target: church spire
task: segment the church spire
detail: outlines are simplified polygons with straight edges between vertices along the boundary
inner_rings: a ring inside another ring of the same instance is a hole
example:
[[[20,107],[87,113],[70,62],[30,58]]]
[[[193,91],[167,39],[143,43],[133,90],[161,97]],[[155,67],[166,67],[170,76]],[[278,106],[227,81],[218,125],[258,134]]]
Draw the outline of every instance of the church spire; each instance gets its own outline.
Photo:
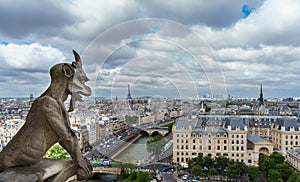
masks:
[[[262,89],[262,85],[261,83],[260,90],[260,95],[259,102],[259,106],[264,105],[263,93]]]
[[[127,99],[132,99],[130,92],[130,84],[128,84],[128,92]]]

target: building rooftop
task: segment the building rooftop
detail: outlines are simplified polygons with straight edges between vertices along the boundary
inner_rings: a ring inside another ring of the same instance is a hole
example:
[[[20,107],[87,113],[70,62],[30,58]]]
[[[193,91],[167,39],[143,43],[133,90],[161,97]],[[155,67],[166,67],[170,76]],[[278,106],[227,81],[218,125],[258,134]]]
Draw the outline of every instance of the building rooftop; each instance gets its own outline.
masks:
[[[248,141],[254,144],[264,140],[266,140],[266,139],[256,135],[252,136],[249,136],[247,139]]]
[[[191,120],[180,118],[178,118],[176,124],[176,129],[180,129],[182,127],[186,130],[190,129],[189,128],[189,126],[191,126],[192,132],[191,134],[194,134],[199,135],[197,134],[208,135],[208,134],[215,135],[219,134],[222,135],[227,134],[227,133],[226,129],[218,127],[207,127],[206,122],[207,124],[208,118],[196,118]]]
[[[228,128],[228,126],[231,126],[231,130],[236,130],[238,126],[240,129],[241,130],[245,130],[245,127],[246,123],[244,123],[244,121],[240,118],[227,118],[225,124],[225,128]]]
[[[299,127],[298,129],[299,126],[296,119],[290,118],[278,118],[275,123],[275,125],[277,125],[282,126],[278,128],[280,129],[284,126],[286,131],[291,131],[289,130],[293,127],[295,131],[299,131]]]
[[[294,156],[298,159],[300,159],[300,150],[298,149],[290,149],[292,150],[287,150],[287,154],[288,153]]]

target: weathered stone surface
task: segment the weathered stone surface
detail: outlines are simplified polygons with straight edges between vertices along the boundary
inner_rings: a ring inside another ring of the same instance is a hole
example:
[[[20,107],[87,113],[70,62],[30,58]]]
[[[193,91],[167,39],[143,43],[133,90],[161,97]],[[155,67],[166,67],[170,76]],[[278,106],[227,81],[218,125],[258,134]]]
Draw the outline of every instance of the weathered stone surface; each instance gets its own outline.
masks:
[[[0,182],[10,181],[30,182],[49,181],[47,182],[54,181],[52,182],[61,181],[65,181],[69,178],[75,175],[76,175],[77,164],[73,161],[66,160],[62,159],[44,159],[35,165],[24,167],[20,167],[10,168],[1,173],[0,174]]]
[[[18,181],[27,182],[48,181],[54,181],[52,182],[59,181],[65,181],[69,178],[75,175],[76,175],[77,164],[73,161],[70,161],[62,159],[44,159],[37,164],[31,166],[10,168],[1,173],[0,174],[0,182],[9,181]]]
[[[73,110],[76,101],[82,101],[81,95],[87,96],[91,95],[91,89],[84,83],[89,80],[83,70],[80,56],[73,50],[76,61],[71,64],[67,63],[61,63],[54,66],[50,69],[51,80],[51,84],[45,92],[33,102],[32,106],[27,116],[25,124],[7,145],[0,153],[0,172],[5,171],[1,176],[7,178],[8,176],[22,178],[23,175],[27,175],[32,181],[37,174],[39,180],[47,179],[54,174],[63,177],[66,175],[61,173],[76,174],[78,179],[89,179],[92,175],[92,167],[89,161],[85,160],[80,150],[77,138],[75,133],[71,128],[68,114],[64,104],[69,95],[71,95],[71,99],[69,111]],[[43,157],[47,150],[57,142],[68,151],[73,160],[71,163],[59,160],[44,160]]]
[[[14,171],[6,171],[2,173],[0,173],[0,182],[35,182],[39,181],[38,176],[35,174],[31,174],[27,172],[28,173],[22,173]]]

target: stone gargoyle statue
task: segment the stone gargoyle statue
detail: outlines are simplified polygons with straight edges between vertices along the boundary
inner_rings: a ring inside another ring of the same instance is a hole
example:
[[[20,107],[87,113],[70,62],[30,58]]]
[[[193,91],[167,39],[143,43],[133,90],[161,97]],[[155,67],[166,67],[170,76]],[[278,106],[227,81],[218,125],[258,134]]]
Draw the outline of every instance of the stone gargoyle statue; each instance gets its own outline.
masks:
[[[57,142],[71,155],[73,163],[75,163],[75,174],[77,175],[77,179],[82,180],[89,179],[92,175],[92,167],[89,161],[84,158],[81,152],[75,132],[71,128],[68,113],[64,105],[64,103],[71,94],[71,98],[69,112],[73,110],[76,101],[82,101],[81,95],[87,96],[91,96],[91,89],[84,82],[90,81],[83,70],[81,59],[78,53],[73,50],[75,61],[70,64],[68,63],[61,63],[53,66],[50,71],[51,83],[47,90],[39,97],[34,101],[29,112],[24,125],[7,145],[0,153],[0,173],[8,169],[18,167],[26,167],[38,164],[39,163],[44,160],[43,157],[47,150]]]

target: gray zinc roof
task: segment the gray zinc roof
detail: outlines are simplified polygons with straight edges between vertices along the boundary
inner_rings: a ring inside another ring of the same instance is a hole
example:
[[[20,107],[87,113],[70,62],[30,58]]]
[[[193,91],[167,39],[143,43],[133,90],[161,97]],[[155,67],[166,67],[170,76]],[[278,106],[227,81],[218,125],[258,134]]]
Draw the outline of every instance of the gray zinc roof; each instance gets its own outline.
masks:
[[[247,140],[254,144],[259,142],[265,140],[265,139],[259,136],[255,136],[257,135],[253,136],[250,136],[246,139],[249,139]]]
[[[236,130],[237,127],[241,128],[240,129],[240,130],[244,130],[244,126],[245,126],[244,122],[239,118],[228,118],[225,123],[225,127],[228,128],[228,126],[231,126],[231,130]]]
[[[276,120],[275,124],[280,126],[284,126],[286,131],[290,131],[291,127],[294,127],[295,131],[299,131],[298,126],[297,120],[290,118],[280,118]]]
[[[300,159],[300,155],[299,150],[298,150],[290,149],[292,150],[287,150],[287,154],[288,153],[292,155],[298,159]]]

